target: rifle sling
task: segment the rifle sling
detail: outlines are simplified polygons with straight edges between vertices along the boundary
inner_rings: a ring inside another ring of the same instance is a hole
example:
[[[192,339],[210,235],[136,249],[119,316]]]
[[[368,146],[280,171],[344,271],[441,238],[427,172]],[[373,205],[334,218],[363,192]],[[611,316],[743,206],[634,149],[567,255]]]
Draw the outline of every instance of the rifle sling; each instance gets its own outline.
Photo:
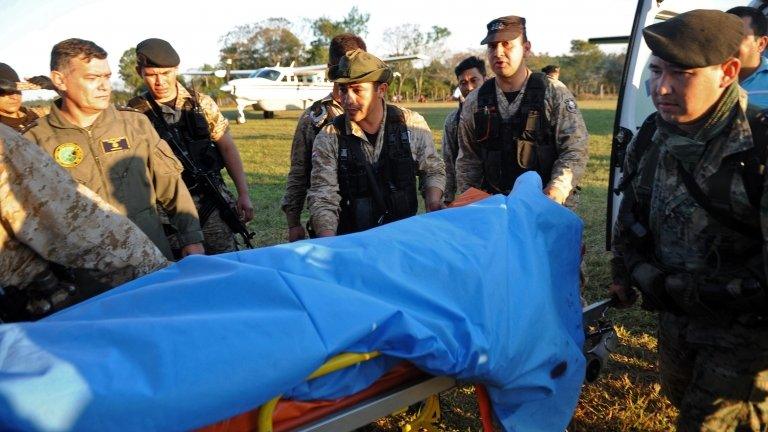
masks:
[[[753,227],[749,227],[735,219],[732,215],[717,207],[715,207],[707,196],[698,185],[692,175],[684,168],[679,160],[676,159],[677,169],[687,190],[695,201],[717,221],[730,229],[750,238],[758,238],[762,236],[760,230]]]

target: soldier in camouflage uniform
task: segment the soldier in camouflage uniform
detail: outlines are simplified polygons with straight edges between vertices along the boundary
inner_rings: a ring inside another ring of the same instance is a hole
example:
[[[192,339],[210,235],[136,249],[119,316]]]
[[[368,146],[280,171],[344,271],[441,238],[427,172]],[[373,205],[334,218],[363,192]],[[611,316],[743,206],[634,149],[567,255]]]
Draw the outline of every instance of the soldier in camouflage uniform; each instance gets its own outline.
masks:
[[[575,206],[577,187],[585,171],[588,158],[588,135],[586,127],[572,95],[561,82],[548,79],[541,73],[532,73],[525,64],[525,58],[530,52],[531,43],[527,40],[524,17],[508,16],[493,20],[487,25],[488,34],[481,44],[487,44],[489,62],[496,76],[494,80],[487,80],[480,88],[469,94],[463,106],[459,123],[459,154],[456,163],[457,192],[462,193],[471,186],[492,193],[509,193],[517,177],[525,171],[534,170],[542,176],[545,194],[558,203]]]
[[[292,242],[306,238],[306,233],[301,223],[301,214],[309,186],[311,163],[312,144],[319,131],[335,117],[343,112],[338,91],[338,85],[334,84],[332,93],[315,103],[301,114],[294,134],[291,151],[291,165],[286,184],[286,191],[281,203],[281,207],[286,216],[288,227],[288,240]],[[365,42],[358,36],[346,33],[335,36],[330,42],[328,68],[335,67],[343,55],[348,51],[356,49],[366,50]]]
[[[30,78],[31,82],[21,82],[17,73],[8,65],[0,62],[0,123],[4,124],[16,130],[22,134],[41,116],[46,114],[45,110],[36,108],[29,108],[22,106],[22,91],[40,89],[40,79],[44,79],[44,77],[36,77]]]
[[[610,290],[625,307],[632,304],[636,298],[633,286],[641,290],[644,309],[659,311],[659,364],[662,388],[673,404],[679,408],[678,431],[765,431],[768,426],[768,313],[766,297],[766,248],[768,237],[768,199],[764,173],[768,126],[765,115],[747,105],[747,96],[738,85],[740,62],[735,58],[745,30],[739,17],[712,10],[694,10],[646,28],[642,34],[651,50],[649,89],[657,111],[645,122],[628,147],[620,190],[624,191],[613,235],[613,281]]]
[[[250,199],[248,186],[239,152],[228,129],[229,124],[212,98],[198,92],[188,90],[176,80],[180,60],[178,54],[168,42],[161,39],[151,38],[141,42],[136,46],[137,60],[136,70],[142,77],[149,90],[133,99],[127,104],[149,116],[159,133],[163,127],[175,128],[179,133],[181,143],[197,168],[203,171],[215,171],[215,176],[220,177],[220,169],[225,166],[239,194],[236,200],[220,179],[220,192],[235,208],[243,223],[253,219],[253,206]],[[199,213],[204,236],[204,245],[208,255],[238,250],[233,231],[223,219],[212,198],[206,197],[201,186],[195,184],[193,179],[185,178]],[[174,248],[178,242],[177,235],[171,235],[170,240]],[[163,115],[162,124],[158,124],[153,113]],[[205,124],[200,129],[197,122]]]
[[[52,107],[49,115],[40,119],[24,136],[39,145],[77,180],[95,192],[138,226],[170,260],[174,258],[157,214],[157,202],[164,206],[179,228],[182,241],[182,256],[195,253],[203,253],[202,238],[197,212],[191,197],[181,178],[181,166],[166,142],[161,140],[145,116],[129,108],[117,108],[110,104],[111,88],[109,81],[111,74],[104,50],[92,42],[79,39],[69,39],[54,45],[51,56],[51,79],[62,96]]]
[[[471,56],[461,61],[455,68],[455,74],[457,78],[461,95],[459,107],[448,114],[445,120],[444,129],[444,133],[442,139],[442,155],[446,171],[446,187],[443,199],[446,205],[450,204],[454,200],[456,192],[456,174],[455,165],[459,150],[458,139],[458,125],[463,103],[468,94],[484,82],[486,73],[485,62],[477,56]]]
[[[384,99],[393,72],[378,58],[361,50],[346,52],[337,66],[329,71],[329,75],[339,86],[345,113],[324,128],[316,138],[313,145],[311,181],[308,196],[311,219],[316,233],[321,237],[360,231],[389,222],[414,215],[418,208],[416,177],[418,174],[427,212],[441,209],[445,175],[444,166],[436,151],[430,129],[423,117],[412,111],[387,104]]]
[[[38,318],[72,303],[72,293],[52,276],[51,264],[55,263],[66,267],[90,272],[93,278],[110,287],[118,285],[166,266],[168,262],[154,244],[133,224],[89,189],[77,183],[39,147],[29,142],[8,127],[0,124],[0,236],[0,289],[0,317],[3,321]]]

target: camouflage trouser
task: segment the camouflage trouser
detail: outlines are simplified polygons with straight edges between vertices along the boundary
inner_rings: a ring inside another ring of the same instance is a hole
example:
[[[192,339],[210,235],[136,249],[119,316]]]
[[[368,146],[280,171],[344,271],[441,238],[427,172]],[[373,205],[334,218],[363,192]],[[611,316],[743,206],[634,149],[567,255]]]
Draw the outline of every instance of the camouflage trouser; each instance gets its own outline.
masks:
[[[203,244],[207,255],[213,255],[226,252],[237,251],[237,246],[235,235],[229,227],[222,219],[218,209],[214,209],[203,225],[202,228],[204,239]],[[168,218],[164,211],[160,207],[161,219],[162,223],[171,227],[167,230],[168,236],[168,240],[175,255],[182,248],[176,235],[174,234],[175,230],[170,223]],[[201,215],[205,203],[201,199],[200,194],[193,194],[192,197],[198,211]],[[233,206],[235,202],[234,196],[228,189],[224,188],[221,190]]]
[[[716,432],[739,431],[768,431],[768,326],[747,327],[740,324],[719,325],[685,317],[680,317],[664,312],[660,317],[658,347],[662,388],[669,399],[680,411],[677,426],[679,432],[698,431]]]

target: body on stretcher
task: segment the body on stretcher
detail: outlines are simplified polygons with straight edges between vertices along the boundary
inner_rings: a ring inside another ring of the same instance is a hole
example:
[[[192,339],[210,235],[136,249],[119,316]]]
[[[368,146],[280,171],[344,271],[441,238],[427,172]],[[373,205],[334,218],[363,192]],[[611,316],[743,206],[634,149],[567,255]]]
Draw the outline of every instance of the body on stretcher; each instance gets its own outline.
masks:
[[[417,431],[421,428],[434,429],[434,423],[439,422],[440,412],[438,394],[457,386],[457,381],[449,377],[436,377],[419,370],[407,362],[402,362],[386,373],[369,387],[355,394],[338,399],[307,402],[301,401],[283,400],[278,396],[262,406],[253,410],[198,430],[198,432],[285,432],[290,431],[313,432],[337,432],[354,430],[421,401],[425,401],[416,419],[403,426],[402,431]],[[583,326],[585,334],[584,354],[586,358],[585,382],[594,382],[607,362],[609,355],[617,346],[617,337],[612,325],[603,316],[612,303],[612,299],[605,299],[583,308]],[[366,353],[347,353],[334,357],[307,378],[311,380],[379,356],[378,352]],[[484,431],[491,432],[491,406],[483,386],[477,385],[476,390]],[[462,206],[486,198],[490,194],[471,188],[459,197],[451,206]]]

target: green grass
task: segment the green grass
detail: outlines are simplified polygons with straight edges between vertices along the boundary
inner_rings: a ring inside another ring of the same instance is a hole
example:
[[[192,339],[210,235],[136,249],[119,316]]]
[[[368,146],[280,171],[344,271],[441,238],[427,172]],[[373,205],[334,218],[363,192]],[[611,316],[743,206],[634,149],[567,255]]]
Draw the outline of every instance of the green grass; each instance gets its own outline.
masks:
[[[569,431],[609,432],[620,431],[671,431],[675,411],[659,392],[656,361],[655,317],[636,308],[625,311],[612,311],[610,315],[617,329],[622,346],[612,357],[607,371],[597,383],[585,386]],[[250,226],[256,233],[255,242],[259,247],[285,242],[287,228],[279,203],[284,192],[285,180],[289,167],[291,142],[299,111],[277,112],[274,119],[264,120],[259,112],[246,111],[247,123],[243,125],[234,124],[235,110],[226,110],[225,115],[232,121],[231,129],[241,153],[247,174],[256,215]],[[610,275],[608,263],[609,256],[605,251],[605,217],[611,134],[614,120],[615,100],[579,102],[590,134],[590,158],[587,173],[582,183],[582,193],[578,212],[585,221],[586,265],[588,284],[584,294],[589,302],[605,297]],[[471,387],[463,387],[443,394],[443,419],[440,430],[453,431],[474,431],[480,429]],[[439,147],[445,116],[456,104],[415,104],[408,106],[423,115],[432,129],[435,141]],[[379,431],[396,431],[403,416],[393,416],[381,420],[368,429]]]

